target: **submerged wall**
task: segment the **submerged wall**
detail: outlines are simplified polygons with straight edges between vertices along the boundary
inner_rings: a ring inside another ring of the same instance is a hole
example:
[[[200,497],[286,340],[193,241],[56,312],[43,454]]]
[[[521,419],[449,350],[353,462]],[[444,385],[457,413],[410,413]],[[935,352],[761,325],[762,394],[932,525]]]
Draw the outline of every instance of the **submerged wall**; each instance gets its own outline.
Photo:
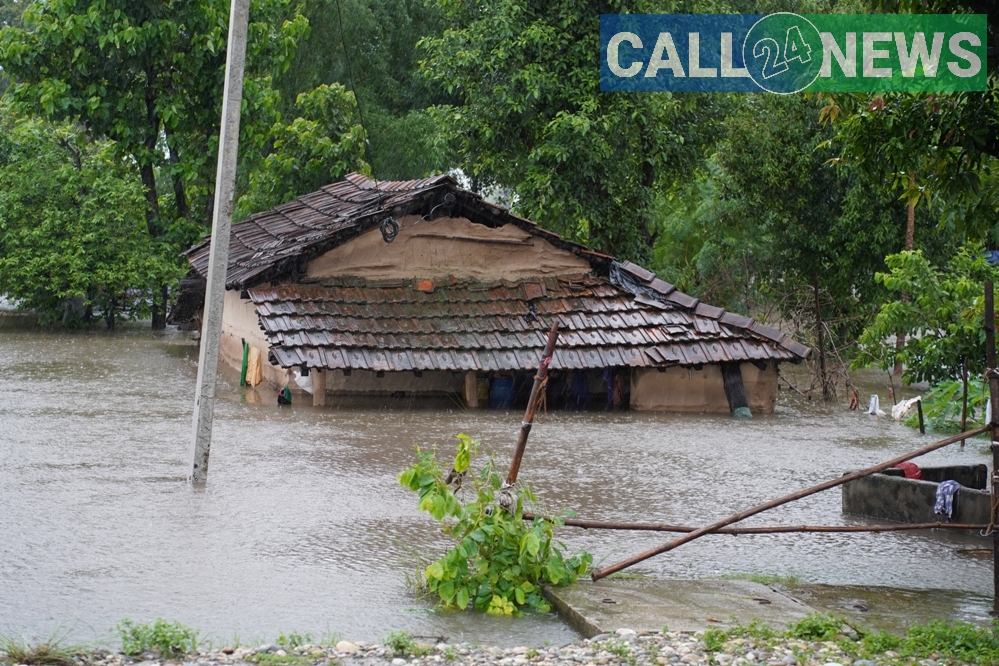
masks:
[[[879,473],[846,483],[842,487],[842,509],[844,513],[861,515],[903,523],[927,523],[943,521],[943,517],[934,513],[938,483],[929,481],[912,479]],[[963,486],[955,498],[955,510],[950,523],[988,524],[991,510],[989,493]],[[969,475],[976,471],[969,465]]]
[[[353,370],[350,375],[346,375],[340,370],[326,370],[326,394],[365,396],[390,396],[395,394],[443,395],[454,394],[461,395],[464,389],[465,379],[465,372],[437,371],[424,371],[420,377],[411,372],[386,372],[382,377],[378,377],[376,372],[365,370]]]
[[[690,412],[731,413],[725,393],[720,365],[705,365],[699,370],[676,366],[662,372],[654,368],[634,369],[631,374],[631,409],[645,411]],[[755,414],[773,413],[776,404],[778,371],[772,362],[762,371],[751,363],[742,363],[740,367],[750,410]]]

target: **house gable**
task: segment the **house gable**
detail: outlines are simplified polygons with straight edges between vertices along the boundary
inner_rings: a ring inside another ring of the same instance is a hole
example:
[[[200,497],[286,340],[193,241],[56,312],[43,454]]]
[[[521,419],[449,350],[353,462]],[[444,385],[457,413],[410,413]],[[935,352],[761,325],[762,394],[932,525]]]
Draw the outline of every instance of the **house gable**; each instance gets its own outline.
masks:
[[[354,276],[369,279],[419,279],[452,276],[459,279],[484,280],[519,280],[527,278],[585,274],[592,270],[591,264],[586,260],[512,224],[493,227],[474,223],[463,217],[442,217],[428,221],[417,215],[408,215],[397,220],[400,230],[392,242],[386,242],[379,228],[374,228],[312,260],[308,265],[307,276],[316,279],[340,276]]]

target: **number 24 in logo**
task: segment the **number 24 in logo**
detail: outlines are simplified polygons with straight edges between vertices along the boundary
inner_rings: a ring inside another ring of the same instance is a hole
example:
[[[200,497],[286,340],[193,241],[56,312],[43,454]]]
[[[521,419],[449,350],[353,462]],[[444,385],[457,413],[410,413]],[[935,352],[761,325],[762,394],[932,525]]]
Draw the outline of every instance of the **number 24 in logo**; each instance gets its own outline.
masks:
[[[796,60],[803,64],[810,61],[811,48],[802,37],[799,27],[795,25],[787,30],[784,48],[782,53],[780,46],[776,40],[770,37],[763,38],[756,42],[753,49],[753,56],[757,58],[766,57],[763,69],[763,78],[767,79],[787,71],[789,66],[789,61]]]

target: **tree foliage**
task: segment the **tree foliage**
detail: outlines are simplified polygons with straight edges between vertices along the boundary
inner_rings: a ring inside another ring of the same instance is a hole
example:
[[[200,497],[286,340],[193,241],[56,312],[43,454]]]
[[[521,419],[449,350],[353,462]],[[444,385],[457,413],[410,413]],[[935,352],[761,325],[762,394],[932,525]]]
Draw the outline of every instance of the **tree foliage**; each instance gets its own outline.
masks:
[[[962,364],[966,359],[970,375],[980,375],[985,370],[984,321],[984,281],[999,282],[999,268],[989,264],[980,244],[971,244],[961,248],[942,269],[935,267],[920,250],[895,254],[885,258],[890,272],[876,274],[876,279],[892,292],[909,294],[909,301],[891,301],[883,304],[875,320],[860,336],[861,350],[853,365],[876,364],[884,370],[901,361],[905,368],[904,379],[909,382],[924,381],[937,382],[961,376]],[[896,349],[893,337],[898,330],[907,334],[906,345],[901,349]]]
[[[30,4],[24,14],[24,29],[7,27],[0,34],[0,62],[15,81],[7,93],[21,108],[50,119],[82,122],[93,135],[108,138],[138,165],[146,192],[150,233],[157,237],[167,231],[159,219],[157,167],[163,168],[175,184],[176,208],[182,218],[188,216],[185,186],[212,183],[215,169],[230,5],[224,0],[52,0]],[[271,78],[288,67],[298,41],[308,33],[307,20],[293,11],[291,0],[257,0],[251,5],[244,108],[241,139],[250,148],[266,141],[277,97],[270,85]],[[207,221],[209,208],[205,205],[201,219]],[[167,150],[159,144],[163,135]]]
[[[937,198],[940,223],[974,239],[988,240],[994,247],[999,241],[999,225],[996,221],[999,205],[999,175],[996,171],[999,148],[999,63],[993,55],[987,59],[987,86],[985,92],[906,93],[819,95],[826,102],[821,114],[822,119],[834,121],[843,158],[857,163],[871,179],[891,185],[907,202],[930,203]],[[875,11],[930,14],[968,13],[986,14],[989,27],[985,44],[993,54],[999,46],[999,31],[994,29],[999,19],[999,4],[978,0],[874,0],[869,4]]]
[[[293,100],[298,92],[337,82],[347,87],[355,94],[367,138],[366,160],[371,164],[373,174],[380,179],[413,179],[450,168],[449,156],[435,140],[438,131],[425,110],[441,97],[434,94],[418,70],[417,40],[439,32],[439,11],[422,0],[307,0],[301,10],[311,25],[311,34],[298,51],[291,68],[275,81],[287,102]]]
[[[247,193],[239,199],[235,215],[237,219],[258,211],[271,208],[305,193],[314,191],[351,171],[368,172],[368,166],[361,158],[364,152],[364,133],[360,125],[351,125],[355,101],[353,95],[337,83],[330,86],[323,85],[310,92],[299,95],[296,105],[302,114],[286,125],[278,121],[271,129],[270,133],[273,149],[250,175]]]
[[[711,140],[724,96],[604,93],[599,90],[599,14],[648,11],[667,12],[667,6],[618,1],[525,3],[521,0],[491,0],[470,3],[434,0],[449,28],[440,36],[421,40],[427,56],[421,64],[426,76],[453,100],[433,108],[433,114],[459,158],[460,166],[478,188],[496,184],[514,191],[517,211],[540,224],[601,251],[639,260],[647,257],[657,234],[652,212],[655,189],[688,173],[699,163],[700,147]]]
[[[230,3],[225,0],[51,0],[26,6],[23,27],[11,25],[0,30],[0,66],[14,79],[5,97],[21,115],[34,115],[55,123],[74,123],[116,155],[121,168],[114,170],[130,184],[138,177],[146,201],[142,209],[154,255],[182,264],[176,254],[196,240],[212,218]],[[339,86],[321,87],[299,97],[300,116],[281,121],[281,97],[271,82],[290,65],[300,41],[309,35],[308,23],[291,0],[256,0],[252,1],[241,129],[238,191],[247,214],[308,192],[352,169],[367,170],[361,158],[364,149],[363,132],[354,122],[354,98]],[[169,282],[159,285],[153,324],[162,319]]]
[[[38,309],[69,324],[86,323],[95,315],[102,316],[111,329],[119,316],[133,317],[149,315],[149,299],[157,285],[179,278],[174,257],[163,257],[162,247],[154,244],[145,225],[143,211],[145,203],[141,183],[108,141],[92,141],[81,129],[67,125],[53,125],[34,119],[18,119],[9,114],[0,115],[0,293],[6,293],[26,307]]]

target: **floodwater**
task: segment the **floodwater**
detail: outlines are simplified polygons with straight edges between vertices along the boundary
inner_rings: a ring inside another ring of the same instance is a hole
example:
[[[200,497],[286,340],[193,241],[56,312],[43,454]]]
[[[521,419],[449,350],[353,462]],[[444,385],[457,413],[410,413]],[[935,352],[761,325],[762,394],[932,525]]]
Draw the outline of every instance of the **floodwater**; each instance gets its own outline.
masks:
[[[458,432],[479,437],[505,466],[512,452],[521,413],[446,409],[316,409],[303,404],[278,409],[273,390],[240,389],[234,372],[224,372],[218,391],[209,483],[203,491],[186,484],[197,348],[186,334],[132,328],[117,332],[55,333],[0,328],[0,633],[46,636],[57,629],[82,638],[110,639],[110,631],[123,617],[146,622],[160,616],[200,628],[219,643],[273,640],[283,631],[375,641],[396,630],[497,645],[565,643],[577,636],[554,615],[509,619],[440,611],[407,593],[406,576],[417,568],[417,556],[441,553],[443,546],[428,515],[416,513],[415,496],[397,485],[396,474],[414,460],[413,446],[450,448]],[[718,416],[635,413],[550,413],[531,435],[521,475],[550,508],[574,508],[580,517],[703,525],[727,514],[910,450],[932,440],[898,424],[849,412],[843,404],[811,402],[782,390],[776,415],[744,421]],[[797,534],[704,538],[633,568],[631,573],[670,577],[708,577],[749,572],[795,576],[808,583],[951,590],[977,600],[991,592],[990,560],[965,555],[984,541],[958,535],[895,532],[882,534]],[[565,529],[566,545],[587,550],[606,565],[663,542],[669,535]],[[751,519],[746,525],[858,523],[840,513],[840,493],[835,489]],[[988,463],[986,442],[974,441],[963,450],[953,446],[926,456],[924,463]],[[887,400],[879,374],[865,375],[864,400],[875,389]]]

